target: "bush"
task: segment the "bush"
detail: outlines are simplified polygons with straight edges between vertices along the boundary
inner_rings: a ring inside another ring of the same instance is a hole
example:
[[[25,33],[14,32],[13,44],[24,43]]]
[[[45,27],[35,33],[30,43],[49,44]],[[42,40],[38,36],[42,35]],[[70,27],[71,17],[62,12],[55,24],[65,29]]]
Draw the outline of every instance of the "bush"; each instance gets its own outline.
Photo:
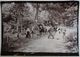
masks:
[[[66,45],[65,45],[68,51],[69,52],[73,52],[71,53],[78,52],[78,46],[77,37],[77,33],[76,32],[72,32],[68,34],[65,39],[66,43]]]

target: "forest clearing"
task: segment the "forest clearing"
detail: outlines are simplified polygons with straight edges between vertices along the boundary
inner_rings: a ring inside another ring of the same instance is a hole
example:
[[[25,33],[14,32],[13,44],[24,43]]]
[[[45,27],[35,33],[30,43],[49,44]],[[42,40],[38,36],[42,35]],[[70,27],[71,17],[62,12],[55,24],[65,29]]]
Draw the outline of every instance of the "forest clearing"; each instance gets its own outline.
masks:
[[[59,3],[21,3],[15,2],[11,2],[9,3],[3,3],[2,6],[2,17],[3,23],[2,21],[3,25],[2,23],[3,29],[3,36],[2,41],[3,39],[2,46],[2,51],[15,52],[47,52],[52,53],[50,52],[55,53],[77,53],[78,51],[78,29],[77,31],[78,22],[77,24],[78,18],[78,4],[77,2]]]

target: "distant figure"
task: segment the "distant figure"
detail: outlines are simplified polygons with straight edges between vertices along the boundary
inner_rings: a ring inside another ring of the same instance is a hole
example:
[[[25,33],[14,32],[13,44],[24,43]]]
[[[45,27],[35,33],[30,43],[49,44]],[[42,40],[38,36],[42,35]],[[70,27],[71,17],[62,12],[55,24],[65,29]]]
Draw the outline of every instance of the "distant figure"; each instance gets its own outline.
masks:
[[[31,33],[34,34],[34,25],[31,29]]]
[[[26,38],[30,38],[31,37],[30,30],[31,29],[27,28],[26,33]]]
[[[54,32],[57,32],[57,27],[54,27]]]
[[[59,31],[59,35],[62,31],[62,28],[58,28],[57,31]]]
[[[39,29],[40,35],[43,35],[41,34],[45,32],[44,29],[44,28],[42,24],[40,24],[38,25]]]
[[[58,28],[57,30],[57,32],[58,30],[60,35],[60,30],[62,29]]]
[[[48,31],[49,33],[48,39],[49,39],[51,35],[53,40],[54,38],[54,37],[51,30],[52,29],[52,25],[51,27]]]
[[[65,38],[66,30],[66,28],[63,32],[63,40]]]
[[[64,36],[66,32],[66,28],[63,32],[63,34]]]
[[[51,27],[49,26],[45,26],[44,27],[46,30],[47,33],[49,31]]]

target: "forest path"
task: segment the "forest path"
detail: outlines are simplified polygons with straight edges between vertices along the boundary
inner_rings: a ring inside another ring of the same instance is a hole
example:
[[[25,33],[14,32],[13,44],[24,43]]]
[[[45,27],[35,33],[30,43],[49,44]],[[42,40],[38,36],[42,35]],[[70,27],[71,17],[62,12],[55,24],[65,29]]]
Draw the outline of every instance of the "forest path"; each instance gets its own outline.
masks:
[[[33,39],[27,43],[24,44],[26,45],[22,47],[17,50],[17,51],[24,52],[65,52],[66,50],[64,41],[62,32],[60,35],[59,32],[56,32],[55,37],[54,35],[54,39],[50,39],[52,38],[48,39],[48,34],[43,36],[40,38],[33,40],[35,39]]]

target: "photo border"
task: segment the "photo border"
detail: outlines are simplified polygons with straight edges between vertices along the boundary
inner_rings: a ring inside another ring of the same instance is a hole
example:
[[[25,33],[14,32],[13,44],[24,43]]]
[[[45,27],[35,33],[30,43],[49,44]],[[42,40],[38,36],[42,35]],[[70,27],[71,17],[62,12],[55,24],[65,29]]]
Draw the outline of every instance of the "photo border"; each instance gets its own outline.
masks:
[[[1,30],[2,28],[1,32],[2,36],[1,39],[2,39],[1,44],[1,56],[8,56],[15,55],[24,56],[22,55],[29,56],[79,56],[79,52],[77,53],[54,53],[40,52],[8,52],[2,51],[3,47],[3,20],[1,19],[1,26],[2,26]],[[77,16],[77,35],[78,41],[77,39],[78,45],[78,50],[79,48],[79,36],[78,38],[79,34],[79,28],[78,30],[79,22],[79,1],[1,1],[1,12],[2,12],[2,8],[2,3],[13,3],[11,2],[20,3],[64,3],[73,2],[77,2],[78,6],[78,8],[77,13],[78,11]],[[2,14],[2,13],[1,14],[1,16],[2,17]]]

